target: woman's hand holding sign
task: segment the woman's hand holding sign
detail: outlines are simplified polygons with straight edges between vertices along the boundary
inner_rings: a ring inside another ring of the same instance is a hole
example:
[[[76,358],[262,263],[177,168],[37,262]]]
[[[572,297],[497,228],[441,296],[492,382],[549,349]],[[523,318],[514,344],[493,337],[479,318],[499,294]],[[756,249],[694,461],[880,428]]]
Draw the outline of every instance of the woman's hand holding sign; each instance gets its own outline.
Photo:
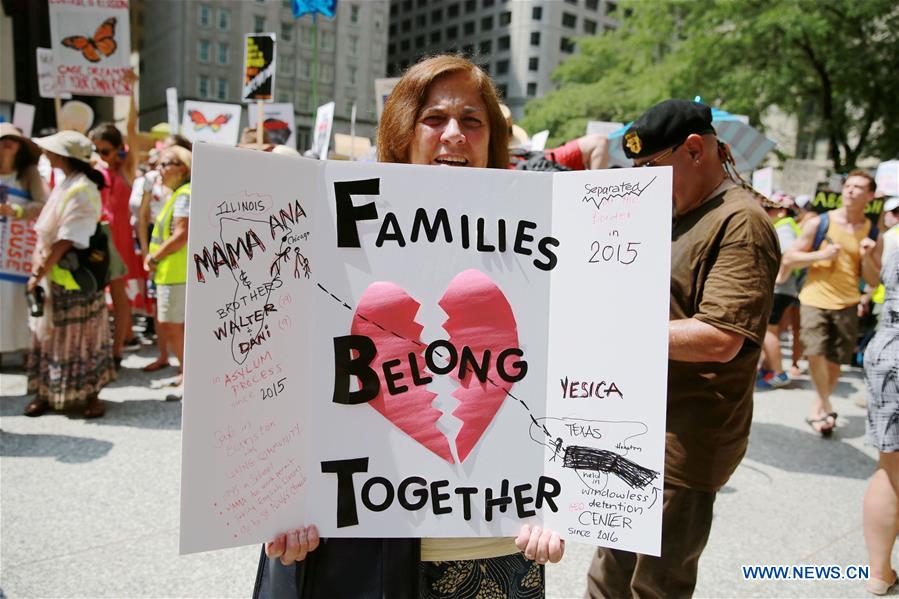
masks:
[[[270,559],[279,558],[282,564],[287,566],[305,559],[308,552],[315,550],[319,544],[319,537],[318,530],[313,524],[304,528],[302,527],[287,533],[281,534],[272,541],[265,544],[265,552]]]
[[[539,564],[558,563],[564,555],[565,543],[555,531],[537,526],[532,526],[524,524],[516,540],[516,545],[524,554],[527,559],[535,561]]]

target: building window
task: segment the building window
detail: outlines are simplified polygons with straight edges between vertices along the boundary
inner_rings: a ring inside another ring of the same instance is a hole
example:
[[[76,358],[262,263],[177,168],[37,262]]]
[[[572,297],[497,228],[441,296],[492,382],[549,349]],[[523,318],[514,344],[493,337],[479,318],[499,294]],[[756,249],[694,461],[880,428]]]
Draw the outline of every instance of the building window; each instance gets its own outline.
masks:
[[[256,15],[258,16],[254,16],[254,33],[260,33],[265,32],[266,28],[266,22],[265,17],[260,16]]]
[[[536,6],[532,8],[532,20],[536,20],[537,21],[542,20],[542,7],[540,6]]]
[[[355,36],[349,36],[348,40],[349,44],[349,51],[351,55],[356,55],[358,52],[358,38]]]
[[[408,12],[412,10],[412,1],[410,0],[404,0],[402,6],[403,13],[404,12]]]
[[[278,94],[278,101],[282,103],[290,103],[291,99],[290,92],[280,91]]]
[[[591,35],[595,35],[597,31],[597,22],[589,19],[584,19],[584,30],[586,34]]]
[[[424,48],[426,40],[426,38],[424,35],[420,35],[415,37],[415,45],[416,49],[420,49]]]
[[[484,40],[480,42],[479,49],[480,54],[484,55],[489,54],[492,50],[492,41],[488,39],[489,40]]]
[[[350,65],[347,69],[347,85],[356,85],[356,80],[357,68]]]
[[[400,51],[403,52],[408,52],[410,49],[410,40],[408,39],[403,39],[400,43]]]
[[[607,1],[606,6],[606,15],[609,15],[617,11],[617,3],[612,1]]]
[[[537,83],[535,82],[530,82],[528,83],[527,84],[527,92],[526,92],[528,97],[535,97],[537,94]]]
[[[447,9],[447,14],[448,18],[453,18],[458,17],[460,11],[460,7],[458,3],[451,5]]]
[[[403,33],[407,33],[407,32],[411,31],[412,23],[411,19],[405,19],[401,24],[401,29]]]
[[[530,57],[528,63],[528,67],[529,71],[538,71],[539,69],[539,61],[538,57]]]
[[[510,24],[511,20],[511,11],[505,11],[500,13],[499,20],[499,25],[504,26]]]
[[[217,57],[217,63],[220,65],[229,65],[229,45],[226,43],[219,42],[217,48],[218,48]]]
[[[197,45],[197,58],[198,62],[203,63],[210,63],[210,49],[211,45],[209,41],[205,40],[198,40]]]
[[[431,14],[431,23],[436,24],[441,23],[443,19],[443,13],[442,9],[434,9]]]
[[[303,25],[300,29],[300,42],[303,47],[309,48],[313,48],[313,31],[312,27]]]
[[[508,50],[510,47],[510,36],[506,35],[498,38],[497,43],[498,41],[498,50],[502,51],[503,50]]]
[[[440,43],[442,36],[442,32],[439,30],[435,30],[430,33],[430,42],[433,44]]]
[[[458,36],[458,26],[452,26],[447,28],[446,36],[448,41],[455,40]]]
[[[494,4],[494,0],[482,0],[482,4],[483,8],[488,8],[493,6]]]
[[[498,94],[501,99],[504,99],[507,95],[507,84],[502,83],[504,84],[497,84],[496,87]]]
[[[586,0],[585,3],[587,9],[594,10],[594,11],[598,10],[598,0]]]
[[[219,31],[231,31],[231,11],[226,8],[219,8]]]
[[[217,78],[216,94],[216,98],[221,101],[228,101],[228,82],[226,78]]]
[[[393,17],[397,16],[399,11],[399,5],[397,4],[391,4],[390,9],[390,16]]]
[[[485,62],[485,63],[479,65],[484,72],[488,75],[492,74],[491,73],[491,69],[490,68],[491,66],[489,62]]]
[[[201,98],[209,98],[209,77],[204,75],[200,75],[197,79],[197,95]]]
[[[577,6],[577,0],[565,0],[566,3]]]
[[[476,25],[474,21],[468,21],[463,24],[463,31],[464,35],[472,35],[475,33],[475,29]]]
[[[426,14],[422,13],[416,15],[415,19],[416,27],[425,27],[427,22]]]
[[[570,39],[566,37],[562,37],[560,41],[560,51],[568,53],[573,53],[575,50],[575,45]]]
[[[389,26],[388,32],[389,30],[389,34],[390,38],[395,36],[397,32],[397,28],[395,23],[394,23]]]
[[[281,22],[281,39],[277,41],[289,42],[292,41],[293,25],[292,23]]]
[[[289,56],[280,56],[277,61],[278,63],[278,71],[281,75],[288,76],[292,76],[293,72],[293,59]]]
[[[330,31],[322,31],[320,37],[320,49],[326,51],[333,51],[335,48],[335,36],[334,32]]]
[[[481,19],[481,31],[490,31],[493,29],[493,25],[494,21],[493,16],[486,16]]]
[[[540,38],[541,36],[539,31],[535,31],[530,33],[530,45],[533,46],[539,46],[540,44]]]
[[[496,75],[504,75],[508,74],[509,68],[509,60],[504,59],[496,62]]]
[[[562,13],[562,26],[569,28],[575,28],[577,23],[577,19],[576,15],[569,13]]]
[[[301,80],[305,80],[307,81],[312,79],[312,63],[304,60],[299,63],[298,75]]]
[[[359,6],[355,4],[350,4],[350,23],[357,24],[359,20]]]
[[[198,23],[200,27],[209,27],[211,23],[212,15],[211,8],[207,5],[199,5],[198,12]]]
[[[327,64],[321,64],[320,67],[319,77],[319,81],[323,83],[332,83],[334,80],[334,69],[333,65]]]
[[[468,13],[472,13],[476,11],[476,0],[466,0],[465,5],[465,12]]]

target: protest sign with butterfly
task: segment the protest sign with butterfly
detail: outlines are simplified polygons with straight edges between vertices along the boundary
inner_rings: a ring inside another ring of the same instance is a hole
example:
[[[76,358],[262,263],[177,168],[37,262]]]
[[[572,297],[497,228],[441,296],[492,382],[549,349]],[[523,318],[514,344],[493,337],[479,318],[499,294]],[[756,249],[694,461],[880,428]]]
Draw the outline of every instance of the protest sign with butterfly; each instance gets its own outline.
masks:
[[[228,145],[235,145],[238,139],[240,127],[242,105],[207,102],[188,101],[184,101],[184,109],[180,132],[192,142],[203,141]]]
[[[130,40],[128,0],[49,0],[49,11],[53,52],[61,90],[81,95],[111,96],[131,94],[131,87],[125,79],[125,73],[130,70]]]

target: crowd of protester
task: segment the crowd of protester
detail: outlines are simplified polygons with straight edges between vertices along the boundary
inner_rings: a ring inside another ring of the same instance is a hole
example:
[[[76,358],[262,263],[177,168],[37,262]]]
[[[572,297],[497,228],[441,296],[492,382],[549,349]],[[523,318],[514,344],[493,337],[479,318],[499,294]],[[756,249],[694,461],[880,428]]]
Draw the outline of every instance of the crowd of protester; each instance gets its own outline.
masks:
[[[735,171],[729,149],[716,136],[709,107],[695,102],[670,100],[654,106],[634,122],[624,136],[625,152],[636,166],[672,166],[674,173],[668,403],[661,559],[600,548],[587,575],[589,596],[689,596],[695,585],[699,558],[709,537],[714,499],[746,453],[751,423],[753,392],[783,388],[801,374],[800,358],[805,357],[815,392],[806,422],[818,436],[830,437],[839,425],[831,399],[844,364],[863,364],[867,382],[868,442],[879,451],[879,461],[864,498],[864,529],[871,567],[868,591],[884,595],[897,580],[889,561],[899,520],[899,198],[888,198],[876,223],[864,213],[877,192],[874,177],[859,169],[844,178],[842,207],[824,214],[813,213],[809,196],[761,198]],[[37,220],[32,275],[26,285],[0,280],[0,352],[25,351],[30,400],[24,414],[37,417],[50,410],[76,410],[89,419],[105,415],[100,390],[116,378],[125,351],[156,343],[159,355],[143,369],[163,372],[175,358],[178,371],[169,400],[181,400],[192,145],[176,134],[160,142],[145,156],[138,155],[134,98],[125,136],[113,123],[100,123],[87,134],[67,130],[32,140],[7,123],[0,124],[0,180],[9,198],[0,207],[0,217]],[[542,595],[545,563],[561,560],[565,545],[556,532],[524,525],[518,539],[339,539],[321,545],[314,525],[282,534],[264,547],[255,596],[309,596],[310,590],[341,597],[376,583],[384,596],[454,596],[444,583],[450,577],[471,596],[490,591],[509,598]],[[479,67],[457,56],[436,56],[411,66],[388,98],[378,132],[377,149],[380,162],[439,164],[448,154],[467,167],[538,170],[604,169],[608,164],[608,139],[590,135],[536,155],[517,149],[527,137],[500,102],[492,81]],[[244,134],[244,147],[300,156],[289,148],[256,143],[255,131]],[[37,167],[42,154],[49,163],[49,179],[42,178]],[[791,363],[786,367],[781,345],[790,336]],[[877,320],[871,331],[858,331],[861,317]],[[334,565],[355,559],[356,576]]]

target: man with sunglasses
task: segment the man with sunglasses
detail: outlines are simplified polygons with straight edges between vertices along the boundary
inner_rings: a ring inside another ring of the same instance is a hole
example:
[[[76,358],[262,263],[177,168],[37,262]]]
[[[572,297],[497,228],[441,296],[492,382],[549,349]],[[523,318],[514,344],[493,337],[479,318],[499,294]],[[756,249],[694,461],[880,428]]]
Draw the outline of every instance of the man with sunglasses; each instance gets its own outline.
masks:
[[[776,234],[754,195],[732,179],[727,170],[732,161],[728,149],[717,140],[709,107],[685,100],[667,100],[650,109],[633,123],[624,136],[625,153],[637,166],[670,166],[673,170],[673,221],[669,340],[668,401],[661,557],[654,557],[600,547],[588,571],[588,594],[592,597],[686,597],[694,592],[699,557],[709,537],[715,494],[727,481],[747,450],[755,375],[773,299],[773,289],[780,258]]]

